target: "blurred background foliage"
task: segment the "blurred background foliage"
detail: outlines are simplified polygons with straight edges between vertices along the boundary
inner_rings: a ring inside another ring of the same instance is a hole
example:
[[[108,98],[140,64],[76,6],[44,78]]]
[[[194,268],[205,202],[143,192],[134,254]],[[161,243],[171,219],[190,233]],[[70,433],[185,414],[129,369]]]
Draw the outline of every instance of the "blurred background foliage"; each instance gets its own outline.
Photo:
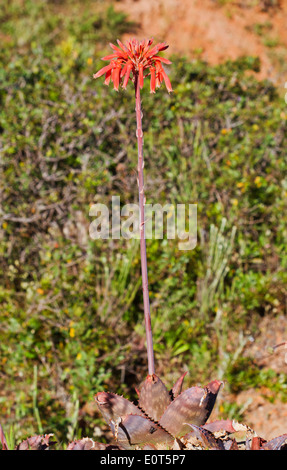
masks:
[[[0,379],[0,422],[16,441],[37,432],[52,432],[63,444],[74,437],[87,436],[104,439],[102,422],[93,405],[93,394],[105,388],[134,399],[134,389],[147,373],[139,252],[138,242],[125,240],[92,240],[89,235],[90,206],[97,202],[110,205],[112,195],[120,195],[121,204],[137,202],[136,164],[137,160],[133,89],[117,93],[91,77],[102,65],[100,59],[108,50],[107,43],[138,27],[106,1],[2,0],[0,8],[1,66],[0,73],[1,196]],[[250,57],[212,67],[198,60],[173,56],[169,72],[174,91],[170,96],[163,88],[151,96],[146,83],[143,95],[147,203],[198,203],[198,243],[193,251],[179,251],[178,240],[147,240],[147,246],[152,320],[157,373],[170,385],[185,370],[189,371],[187,383],[203,382],[219,377],[227,381],[227,390],[237,391],[249,386],[264,384],[286,398],[286,375],[257,371],[241,353],[249,340],[257,335],[259,318],[286,313],[287,224],[286,104],[269,81],[258,82],[251,73],[261,67],[258,59]],[[236,408],[222,408],[222,416],[236,417]]]

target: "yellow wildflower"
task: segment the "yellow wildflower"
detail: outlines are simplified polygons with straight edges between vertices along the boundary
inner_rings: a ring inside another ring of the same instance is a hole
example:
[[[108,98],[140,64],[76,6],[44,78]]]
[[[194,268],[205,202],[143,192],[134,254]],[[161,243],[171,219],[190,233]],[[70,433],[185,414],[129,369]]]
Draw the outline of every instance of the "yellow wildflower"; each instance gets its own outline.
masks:
[[[224,128],[221,130],[221,134],[224,135],[228,134],[232,131],[231,130],[230,128]]]
[[[255,185],[259,188],[262,184],[261,177],[259,176],[257,176],[254,180]]]
[[[69,336],[72,338],[76,337],[75,336],[75,328],[71,327],[69,332]]]

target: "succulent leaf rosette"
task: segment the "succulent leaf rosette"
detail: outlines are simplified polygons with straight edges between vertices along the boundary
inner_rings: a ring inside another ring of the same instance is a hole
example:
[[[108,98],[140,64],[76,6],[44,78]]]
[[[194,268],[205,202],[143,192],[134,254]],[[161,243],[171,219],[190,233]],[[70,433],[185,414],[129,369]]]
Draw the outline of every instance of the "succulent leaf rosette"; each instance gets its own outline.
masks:
[[[95,399],[99,409],[112,431],[115,439],[124,449],[131,449],[148,445],[157,448],[171,448],[177,439],[182,437],[191,431],[190,425],[202,426],[207,420],[211,413],[222,382],[216,380],[211,382],[205,387],[194,386],[182,392],[182,385],[185,374],[181,376],[169,392],[159,377],[154,374],[147,376],[137,392],[139,397],[137,406],[121,396],[108,392],[100,392],[96,394]]]

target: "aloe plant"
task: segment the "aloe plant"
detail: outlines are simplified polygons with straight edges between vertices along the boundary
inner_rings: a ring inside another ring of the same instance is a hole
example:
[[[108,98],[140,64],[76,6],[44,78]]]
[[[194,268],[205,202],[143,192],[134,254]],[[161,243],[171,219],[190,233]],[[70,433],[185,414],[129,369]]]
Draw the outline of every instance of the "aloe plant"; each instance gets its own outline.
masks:
[[[211,413],[222,382],[216,379],[203,387],[194,386],[182,392],[182,385],[185,374],[181,376],[170,391],[155,373],[154,357],[148,283],[148,276],[145,235],[145,213],[143,137],[142,124],[142,112],[140,91],[143,87],[145,77],[150,77],[150,92],[154,93],[164,80],[168,92],[172,92],[172,86],[162,64],[170,64],[170,61],[157,54],[167,49],[168,45],[161,43],[152,47],[153,40],[138,41],[132,38],[125,46],[118,40],[118,47],[110,43],[113,53],[102,59],[110,63],[101,69],[94,75],[95,79],[104,75],[106,86],[112,81],[115,91],[119,90],[120,84],[125,90],[129,81],[133,81],[135,92],[136,129],[138,149],[138,175],[140,224],[140,246],[144,312],[147,346],[148,374],[138,391],[138,405],[133,404],[123,397],[111,392],[98,392],[95,397],[98,408],[111,429],[115,440],[124,449],[143,448],[147,446],[169,448],[173,448],[176,442],[180,447],[191,437],[195,438],[207,447],[224,449],[224,445],[208,435],[209,431],[201,427],[205,425]],[[231,441],[229,445],[230,449],[237,447],[235,442]]]
[[[116,441],[126,449],[130,449],[140,446],[150,445],[167,448],[172,447],[177,439],[182,437],[190,431],[189,422],[199,426],[205,424],[212,410],[222,382],[216,381],[211,382],[205,387],[194,386],[182,392],[182,385],[185,374],[181,376],[170,391],[156,374],[147,376],[138,391],[138,406],[123,397],[109,392],[98,392],[95,398],[97,404],[104,418],[110,426]]]
[[[190,423],[200,426],[205,424],[213,408],[221,383],[217,381],[210,382],[206,387],[192,387],[181,393],[184,375],[178,380],[170,392],[155,372],[148,285],[148,277],[145,232],[145,217],[144,172],[142,117],[140,90],[142,89],[145,77],[150,77],[150,90],[153,94],[164,80],[168,91],[172,92],[172,86],[162,64],[170,64],[170,61],[157,55],[168,47],[164,42],[152,47],[152,40],[146,40],[139,42],[133,38],[125,46],[118,39],[118,46],[110,44],[114,53],[103,58],[111,63],[98,71],[93,78],[97,78],[105,74],[105,84],[113,83],[114,89],[118,91],[120,84],[125,89],[130,78],[134,84],[135,91],[136,131],[138,147],[138,178],[140,219],[139,224],[142,280],[145,324],[146,331],[148,366],[148,375],[138,391],[139,398],[137,406],[120,396],[107,392],[98,392],[95,399],[99,409],[112,430],[115,440],[125,448],[133,448],[140,445],[172,446],[175,439],[179,438],[188,432]]]

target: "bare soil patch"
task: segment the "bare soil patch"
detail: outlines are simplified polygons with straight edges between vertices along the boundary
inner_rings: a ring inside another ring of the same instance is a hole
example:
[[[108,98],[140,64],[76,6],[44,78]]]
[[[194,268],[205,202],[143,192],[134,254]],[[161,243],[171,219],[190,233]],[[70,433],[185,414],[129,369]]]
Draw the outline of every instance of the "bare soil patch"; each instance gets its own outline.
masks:
[[[241,2],[208,0],[162,0],[154,2],[153,0],[122,0],[115,3],[115,8],[127,13],[130,19],[139,24],[138,37],[153,37],[157,40],[166,41],[170,46],[169,52],[181,54],[193,58],[199,56],[211,64],[217,64],[229,59],[234,59],[245,55],[258,56],[261,60],[261,71],[256,75],[259,79],[268,78],[280,86],[284,86],[286,74],[285,62],[287,46],[287,30],[286,26],[287,10],[287,0],[276,2],[276,7],[263,7],[270,2],[253,2],[246,0]],[[127,33],[126,40],[131,36]]]

